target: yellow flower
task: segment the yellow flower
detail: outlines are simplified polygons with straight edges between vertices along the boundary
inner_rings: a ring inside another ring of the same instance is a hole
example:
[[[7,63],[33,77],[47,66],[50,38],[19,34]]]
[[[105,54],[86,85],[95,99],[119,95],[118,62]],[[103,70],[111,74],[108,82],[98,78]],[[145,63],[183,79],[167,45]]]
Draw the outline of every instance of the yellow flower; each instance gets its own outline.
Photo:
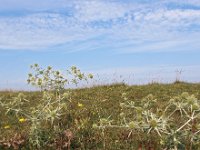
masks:
[[[84,105],[80,103],[78,103],[78,107],[83,107]]]
[[[4,126],[4,129],[9,129],[10,127],[11,126],[8,125]]]
[[[20,122],[22,123],[26,121],[26,119],[24,118],[20,118],[19,121]]]

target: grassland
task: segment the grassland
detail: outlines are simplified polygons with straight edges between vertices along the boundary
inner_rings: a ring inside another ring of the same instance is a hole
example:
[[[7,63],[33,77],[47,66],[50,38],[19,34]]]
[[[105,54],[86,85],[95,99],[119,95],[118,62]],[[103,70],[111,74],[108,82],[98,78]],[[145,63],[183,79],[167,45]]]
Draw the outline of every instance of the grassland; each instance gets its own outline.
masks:
[[[98,123],[100,118],[109,118],[113,120],[113,124],[118,123],[119,119],[119,115],[122,110],[119,104],[123,101],[122,97],[122,93],[126,93],[128,99],[132,101],[138,102],[147,95],[152,94],[157,100],[157,105],[161,108],[173,97],[179,95],[184,92],[188,92],[190,94],[194,94],[196,98],[200,99],[200,84],[185,83],[179,82],[181,83],[167,84],[158,84],[138,85],[130,86],[123,84],[116,84],[104,86],[95,86],[97,87],[79,89],[67,90],[71,92],[70,97],[70,105],[68,105],[68,110],[65,114],[61,116],[60,122],[62,127],[61,131],[68,130],[72,131],[73,137],[70,144],[70,149],[95,150],[101,149],[112,150],[118,150],[138,149],[138,141],[139,141],[138,137],[133,134],[129,135],[130,131],[116,128],[105,128],[103,131],[98,129],[94,129],[93,125]],[[9,115],[5,115],[5,110],[1,107],[0,114],[0,139],[1,143],[0,149],[4,149],[3,143],[8,143],[12,144],[12,139],[16,133],[20,135],[19,139],[23,139],[21,149],[32,149],[29,143],[28,139],[30,127],[29,129],[30,124],[28,120],[19,122],[19,118],[22,116],[17,116],[11,113]],[[24,104],[23,108],[28,110],[33,107],[38,105],[42,96],[41,92],[22,92],[30,102]],[[59,149],[59,144],[52,146],[47,148],[46,145],[48,145],[53,138],[51,138],[52,134],[50,135],[51,129],[48,130],[50,131],[42,133],[42,140],[47,141],[45,146],[44,144],[41,149]],[[13,100],[12,97],[16,96],[20,92],[2,91],[0,94],[2,101],[9,101]],[[155,136],[153,140],[155,146],[154,149],[161,149],[159,141],[157,141]],[[57,135],[58,139],[63,135]]]

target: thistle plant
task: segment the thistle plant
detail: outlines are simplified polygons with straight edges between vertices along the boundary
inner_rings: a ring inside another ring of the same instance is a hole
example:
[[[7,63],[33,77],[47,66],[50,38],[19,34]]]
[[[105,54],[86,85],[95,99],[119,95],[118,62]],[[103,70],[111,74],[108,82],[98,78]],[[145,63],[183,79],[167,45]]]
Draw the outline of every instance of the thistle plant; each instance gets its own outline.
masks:
[[[181,134],[181,137],[179,143],[184,144],[180,142],[182,141],[185,143],[185,147],[189,149],[193,149],[193,147],[198,146],[198,142],[200,139],[199,134],[200,130],[199,126],[200,116],[200,101],[193,95],[189,95],[189,94],[185,92],[180,95],[180,96],[172,98],[169,102],[167,109],[174,109],[174,110],[169,116],[175,119],[176,118],[172,116],[175,116],[177,112],[180,116],[181,116],[179,120],[182,124],[180,124],[176,129],[175,128],[172,134],[170,135]]]
[[[28,74],[28,78],[27,82],[32,85],[40,89],[42,97],[38,100],[38,105],[30,108],[29,110],[23,108],[24,104],[30,103],[30,100],[27,100],[25,95],[19,93],[17,97],[14,97],[11,101],[7,102],[1,102],[1,106],[6,110],[6,114],[13,113],[15,114],[17,118],[21,118],[20,122],[25,121],[29,122],[30,126],[29,135],[29,141],[33,147],[40,149],[50,141],[56,138],[56,136],[63,132],[62,117],[70,112],[69,106],[71,102],[70,95],[70,91],[65,90],[70,83],[74,84],[78,84],[79,81],[83,80],[87,81],[93,77],[91,74],[87,75],[83,74],[79,69],[74,66],[64,74],[57,70],[53,70],[53,69],[50,65],[45,69],[41,68],[38,64],[33,64],[35,65],[31,65],[32,72]]]
[[[139,140],[139,145],[138,149],[141,149],[144,144],[148,150],[148,148],[154,149],[151,143],[155,143],[156,141],[160,141],[159,143],[160,148],[165,149],[171,149],[176,150],[182,148],[190,150],[197,148],[199,143],[198,142],[200,139],[200,123],[199,125],[200,117],[200,102],[194,95],[190,95],[185,92],[180,95],[173,97],[165,106],[159,107],[158,103],[156,98],[151,94],[139,101],[132,101],[127,98],[127,94],[125,93],[122,94],[122,100],[120,103],[121,111],[122,111],[119,115],[119,121],[114,121],[120,124],[114,124],[106,119],[103,124],[100,118],[99,124],[95,124],[95,128],[103,129],[110,128],[118,128],[125,131],[129,130],[128,138],[130,138],[130,135],[133,134],[137,135]]]
[[[31,65],[32,72],[28,74],[28,77],[27,82],[32,85],[40,88],[42,92],[43,91],[56,91],[59,93],[66,88],[67,85],[71,83],[77,85],[80,80],[84,80],[86,81],[93,78],[93,76],[92,74],[88,74],[87,76],[78,69],[77,67],[73,66],[68,70],[67,69],[65,74],[63,74],[58,70],[52,70],[54,69],[50,66],[49,66],[45,69],[41,68],[38,64],[33,64],[35,65]]]

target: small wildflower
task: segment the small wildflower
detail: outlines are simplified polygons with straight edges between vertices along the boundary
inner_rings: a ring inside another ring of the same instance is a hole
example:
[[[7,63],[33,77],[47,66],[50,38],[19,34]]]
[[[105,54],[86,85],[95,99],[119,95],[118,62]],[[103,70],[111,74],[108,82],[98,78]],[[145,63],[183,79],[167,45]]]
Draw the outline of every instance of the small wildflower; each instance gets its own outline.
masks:
[[[4,129],[9,129],[10,127],[10,125],[6,125],[5,127],[4,125]]]
[[[78,103],[78,107],[83,107],[83,104],[82,103]]]
[[[26,119],[24,118],[20,118],[19,121],[20,122],[22,123],[26,121]]]

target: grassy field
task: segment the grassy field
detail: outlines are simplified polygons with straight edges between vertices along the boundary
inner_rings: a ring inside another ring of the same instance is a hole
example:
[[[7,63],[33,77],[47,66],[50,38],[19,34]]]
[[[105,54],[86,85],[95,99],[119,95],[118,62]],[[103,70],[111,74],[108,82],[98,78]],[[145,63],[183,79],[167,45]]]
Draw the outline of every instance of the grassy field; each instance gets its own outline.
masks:
[[[197,99],[200,99],[200,84],[181,83],[167,84],[155,84],[128,86],[124,84],[116,84],[105,86],[98,86],[90,88],[77,89],[73,90],[66,90],[66,92],[70,93],[66,101],[67,105],[67,111],[60,116],[56,121],[59,125],[59,132],[54,133],[55,129],[50,126],[48,121],[44,121],[38,135],[40,136],[39,141],[42,141],[39,147],[30,144],[30,140],[29,138],[32,124],[26,116],[22,114],[17,115],[11,111],[5,115],[6,111],[5,107],[0,106],[0,149],[5,149],[8,147],[19,149],[68,149],[99,150],[97,149],[113,150],[122,149],[126,150],[131,149],[136,150],[140,148],[140,144],[150,142],[149,145],[153,144],[153,147],[143,144],[143,149],[161,149],[160,137],[155,134],[148,136],[143,135],[137,136],[136,132],[132,132],[127,128],[120,128],[114,126],[102,128],[94,127],[94,125],[99,126],[99,121],[103,118],[108,118],[113,121],[111,125],[120,124],[120,114],[124,111],[120,104],[124,102],[123,93],[127,94],[125,100],[138,103],[145,97],[150,94],[157,100],[156,105],[159,109],[164,109],[164,107],[169,101],[173,97],[180,95],[184,92],[188,92],[189,95],[194,94]],[[30,102],[24,102],[21,106],[22,110],[30,111],[39,104],[42,97],[42,92],[20,92],[24,94],[22,97]],[[3,91],[0,94],[1,100],[3,103],[13,101],[13,97],[19,96],[19,92]],[[181,115],[177,113],[177,120],[173,120],[176,124],[180,124],[179,116]],[[127,116],[129,123],[133,117],[130,112]],[[179,146],[178,149],[187,149],[187,146]],[[199,145],[194,148],[198,149]]]

